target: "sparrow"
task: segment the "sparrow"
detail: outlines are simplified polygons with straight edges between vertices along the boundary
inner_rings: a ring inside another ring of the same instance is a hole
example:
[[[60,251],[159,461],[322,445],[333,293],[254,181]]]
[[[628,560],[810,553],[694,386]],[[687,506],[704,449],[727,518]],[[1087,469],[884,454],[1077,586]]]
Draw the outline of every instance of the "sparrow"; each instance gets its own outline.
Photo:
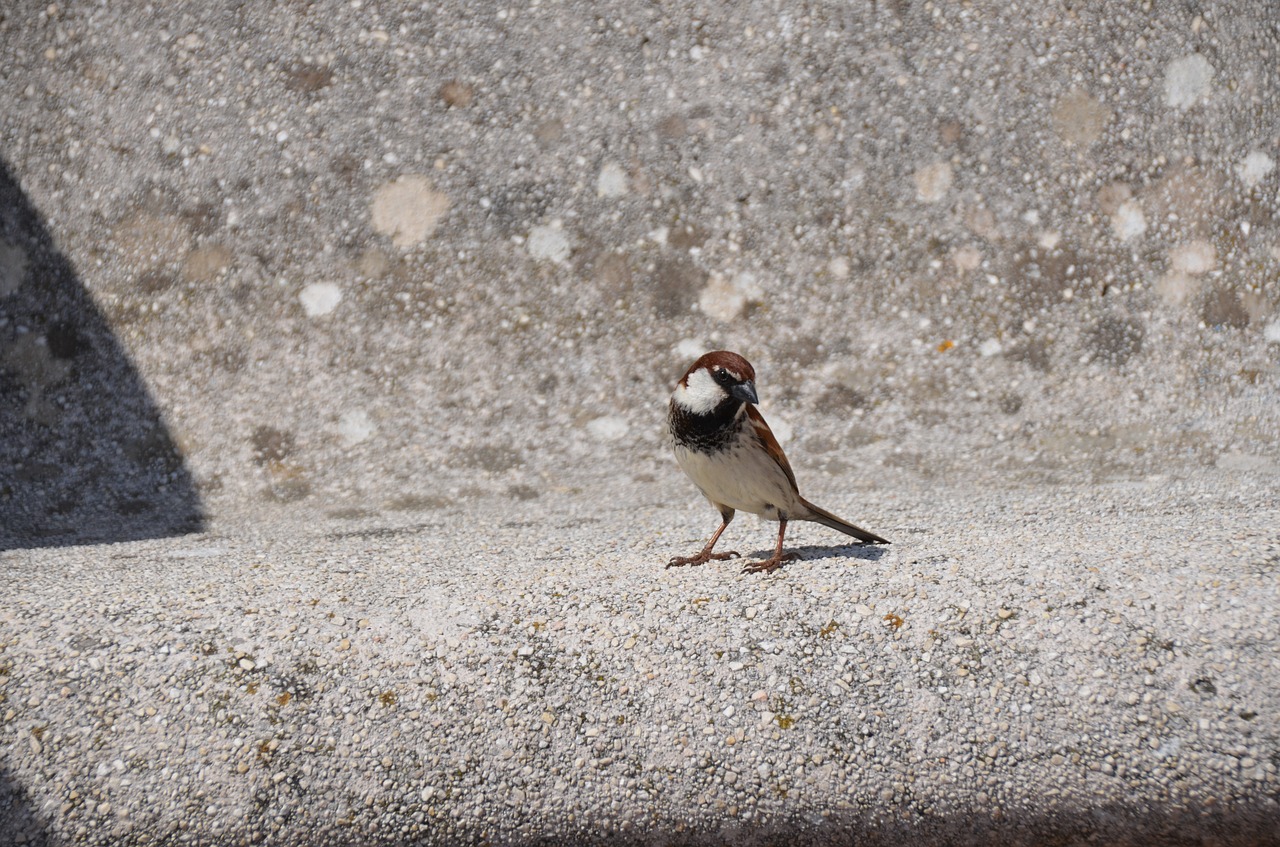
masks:
[[[889,543],[886,539],[853,525],[807,501],[799,493],[794,473],[779,443],[755,405],[758,401],[753,367],[743,356],[727,351],[708,352],[690,366],[671,394],[668,415],[669,437],[677,462],[724,520],[701,551],[693,556],[672,558],[666,567],[694,565],[737,557],[738,552],[712,553],[714,546],[739,509],[780,523],[776,550],[771,559],[745,564],[742,573],[774,571],[799,554],[782,552],[787,522],[805,520],[819,523],[867,543]]]

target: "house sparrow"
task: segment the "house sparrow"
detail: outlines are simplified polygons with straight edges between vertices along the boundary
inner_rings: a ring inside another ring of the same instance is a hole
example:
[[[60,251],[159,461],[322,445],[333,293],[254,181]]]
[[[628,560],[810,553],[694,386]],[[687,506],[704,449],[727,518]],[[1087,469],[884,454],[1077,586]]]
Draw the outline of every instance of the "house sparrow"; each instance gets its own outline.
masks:
[[[750,563],[743,568],[743,573],[776,570],[783,562],[797,557],[796,553],[782,554],[783,542],[788,520],[815,521],[867,543],[890,543],[885,539],[855,526],[810,503],[800,495],[792,469],[771,430],[755,406],[758,401],[752,365],[740,355],[725,350],[706,353],[693,364],[675,386],[669,406],[668,423],[672,446],[679,465],[722,516],[723,522],[702,551],[693,556],[673,558],[666,567],[692,565],[739,556],[737,552],[713,553],[712,549],[738,509],[780,522],[776,552],[768,560]]]

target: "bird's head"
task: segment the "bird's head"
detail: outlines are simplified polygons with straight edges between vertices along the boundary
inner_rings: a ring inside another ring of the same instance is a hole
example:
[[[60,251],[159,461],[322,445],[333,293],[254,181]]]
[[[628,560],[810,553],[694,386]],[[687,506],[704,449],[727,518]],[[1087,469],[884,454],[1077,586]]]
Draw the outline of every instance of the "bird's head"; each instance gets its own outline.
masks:
[[[691,413],[699,415],[708,414],[727,403],[738,405],[759,403],[754,381],[755,374],[751,364],[740,355],[727,351],[715,351],[707,353],[694,362],[678,383],[673,394],[673,401]]]

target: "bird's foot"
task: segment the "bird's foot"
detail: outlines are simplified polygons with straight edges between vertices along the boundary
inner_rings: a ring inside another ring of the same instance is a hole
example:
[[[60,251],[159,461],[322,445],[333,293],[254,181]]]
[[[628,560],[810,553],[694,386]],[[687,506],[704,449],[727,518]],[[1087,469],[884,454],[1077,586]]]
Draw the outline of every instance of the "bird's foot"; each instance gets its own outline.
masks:
[[[705,550],[698,554],[688,557],[675,557],[670,560],[665,568],[702,565],[711,560],[725,560],[739,557],[739,553],[735,551],[731,551],[720,553],[711,553]]]
[[[741,572],[742,574],[763,572],[768,573],[781,568],[784,562],[795,560],[799,558],[799,554],[794,552],[784,554],[779,554],[774,556],[767,560],[746,563]]]

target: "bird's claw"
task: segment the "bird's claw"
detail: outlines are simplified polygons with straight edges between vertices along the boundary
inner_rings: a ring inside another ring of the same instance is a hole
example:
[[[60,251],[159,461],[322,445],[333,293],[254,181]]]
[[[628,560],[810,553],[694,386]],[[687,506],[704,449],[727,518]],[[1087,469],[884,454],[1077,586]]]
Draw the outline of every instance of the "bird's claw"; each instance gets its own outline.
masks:
[[[736,551],[731,551],[719,553],[707,553],[705,551],[696,555],[688,557],[675,557],[670,560],[665,568],[702,565],[711,560],[725,560],[733,558],[737,558],[741,555]]]
[[[799,554],[794,552],[785,554],[776,555],[770,559],[756,562],[750,562],[744,565],[741,572],[743,574],[756,573],[770,573],[781,568],[784,562],[795,560],[799,558]]]

